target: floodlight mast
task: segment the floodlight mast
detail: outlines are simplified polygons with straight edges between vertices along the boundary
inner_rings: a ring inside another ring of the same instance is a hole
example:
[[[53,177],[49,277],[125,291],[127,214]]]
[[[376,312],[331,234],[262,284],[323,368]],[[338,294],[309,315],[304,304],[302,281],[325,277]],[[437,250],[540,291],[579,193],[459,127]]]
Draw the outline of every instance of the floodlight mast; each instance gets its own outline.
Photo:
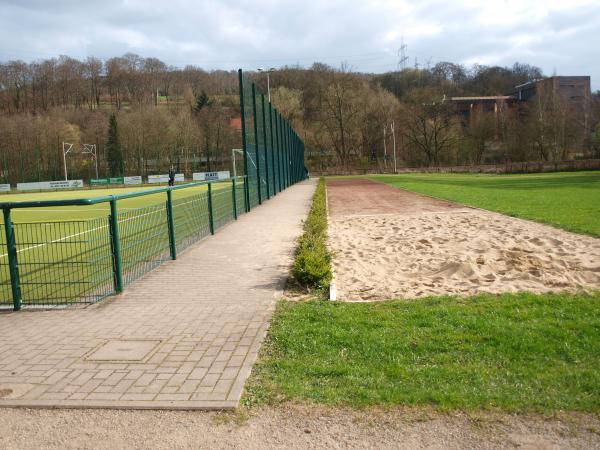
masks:
[[[271,99],[270,96],[270,78],[269,76],[270,72],[276,71],[277,70],[273,67],[268,69],[261,68],[256,69],[260,72],[266,72],[267,76],[267,85],[268,99],[269,103]]]
[[[393,151],[394,169],[394,173],[397,173],[397,169],[396,150],[396,143],[395,130],[395,126],[394,121],[392,121],[391,126],[392,135],[393,139]]]
[[[392,135],[393,149],[393,155],[394,173],[397,173],[396,147],[395,124],[394,120],[389,124]],[[386,138],[386,133],[388,125],[386,124],[383,129],[383,136],[384,156],[385,166],[387,169],[387,161]]]
[[[383,128],[383,141],[384,159],[384,165],[387,170],[387,154],[386,143],[386,139],[387,123]]]
[[[67,166],[66,159],[66,155],[72,150],[73,146],[73,144],[69,143],[63,141],[62,144],[63,157],[64,171],[65,181],[68,181]]]

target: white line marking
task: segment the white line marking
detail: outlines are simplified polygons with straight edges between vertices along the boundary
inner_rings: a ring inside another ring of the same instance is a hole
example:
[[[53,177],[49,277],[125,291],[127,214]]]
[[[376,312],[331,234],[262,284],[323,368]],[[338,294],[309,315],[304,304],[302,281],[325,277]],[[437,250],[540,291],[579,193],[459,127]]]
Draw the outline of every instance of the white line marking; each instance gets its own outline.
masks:
[[[15,211],[38,212],[46,213],[51,212],[78,212],[85,211],[83,212],[92,211],[106,211],[110,209],[109,207],[103,209],[101,208],[86,208],[85,206],[80,209],[56,209],[55,207],[43,207],[31,209],[23,208],[24,209],[19,209]],[[118,208],[124,210],[132,210],[138,208]],[[48,208],[53,208],[49,210]]]
[[[34,245],[17,251],[19,253],[27,251],[44,246],[51,244],[60,242],[73,237],[79,236],[85,234],[105,228],[108,228],[108,225],[102,225],[104,226],[94,228],[92,229],[53,240],[49,242]],[[157,210],[124,220],[119,222],[120,224],[156,213],[161,211],[157,209]],[[0,255],[0,259],[8,256],[8,252],[4,254]]]

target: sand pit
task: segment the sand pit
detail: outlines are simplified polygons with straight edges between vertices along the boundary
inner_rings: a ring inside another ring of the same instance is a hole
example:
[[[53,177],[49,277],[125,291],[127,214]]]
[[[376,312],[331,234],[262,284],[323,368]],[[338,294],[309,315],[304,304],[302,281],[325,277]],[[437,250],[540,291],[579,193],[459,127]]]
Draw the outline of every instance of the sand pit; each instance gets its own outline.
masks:
[[[359,183],[347,182],[335,182],[328,185],[330,211],[329,230],[329,244],[334,256],[334,267],[338,300],[378,300],[396,298],[414,298],[436,295],[471,295],[482,293],[571,291],[600,289],[600,239],[567,232],[548,226],[495,213],[462,207],[364,180]],[[368,204],[367,208],[361,208],[362,201]],[[368,195],[371,188],[375,196]]]

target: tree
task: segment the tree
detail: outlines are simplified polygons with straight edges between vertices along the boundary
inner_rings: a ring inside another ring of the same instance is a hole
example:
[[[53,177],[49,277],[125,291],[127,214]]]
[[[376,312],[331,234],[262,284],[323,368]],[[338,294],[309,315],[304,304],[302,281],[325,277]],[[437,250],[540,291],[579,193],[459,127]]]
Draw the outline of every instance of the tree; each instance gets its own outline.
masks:
[[[595,158],[599,158],[600,156],[600,123],[598,123],[595,128],[595,130],[592,137],[592,143],[593,153]]]
[[[192,110],[196,113],[200,113],[205,106],[210,106],[210,100],[207,94],[203,89],[200,94],[196,97],[196,102]]]
[[[471,152],[471,160],[476,164],[480,164],[483,162],[483,158],[487,143],[494,138],[496,130],[496,121],[493,112],[476,110],[471,115],[470,122],[465,132],[466,136]]]
[[[360,93],[361,83],[347,71],[343,67],[342,71],[333,73],[332,81],[324,91],[322,114],[320,124],[324,132],[328,146],[334,150],[342,166],[347,168],[351,152],[356,150],[360,142],[360,115],[362,111],[362,105]]]
[[[568,149],[574,140],[574,135],[575,129],[573,115],[569,109],[564,98],[555,92],[551,86],[546,84],[540,84],[537,89],[536,95],[533,99],[533,105],[529,119],[530,128],[533,138],[534,144],[538,152],[538,157],[542,160],[555,160],[566,159]]]
[[[404,112],[403,128],[405,136],[410,147],[421,157],[419,162],[424,162],[430,166],[437,166],[444,160],[449,160],[451,151],[456,143],[455,123],[450,106],[446,103],[414,103],[409,105]]]
[[[108,134],[106,145],[106,149],[107,161],[109,169],[109,173],[111,177],[123,176],[124,170],[124,162],[122,150],[119,140],[117,121],[115,114],[111,114],[109,121]]]

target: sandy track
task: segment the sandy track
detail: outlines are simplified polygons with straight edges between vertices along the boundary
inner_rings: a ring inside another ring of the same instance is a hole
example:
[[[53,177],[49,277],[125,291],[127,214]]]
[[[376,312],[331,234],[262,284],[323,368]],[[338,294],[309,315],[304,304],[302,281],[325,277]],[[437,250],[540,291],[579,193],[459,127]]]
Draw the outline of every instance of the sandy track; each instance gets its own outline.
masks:
[[[0,448],[5,449],[184,449],[339,449],[357,448],[364,449],[462,449],[466,448],[489,449],[524,448],[529,449],[600,449],[600,420],[596,414],[560,413],[547,418],[537,415],[514,415],[495,413],[441,413],[421,408],[371,408],[360,410],[330,408],[289,404],[285,405],[252,409],[247,417],[229,413],[154,411],[77,410],[22,410],[0,409]]]
[[[356,183],[352,181],[328,185],[330,211],[329,244],[333,253],[338,297],[343,300],[372,300],[396,298],[414,298],[432,295],[466,295],[526,291],[535,292],[591,290],[600,288],[600,239],[567,232],[548,226],[495,213],[468,208],[399,190],[366,180]]]

